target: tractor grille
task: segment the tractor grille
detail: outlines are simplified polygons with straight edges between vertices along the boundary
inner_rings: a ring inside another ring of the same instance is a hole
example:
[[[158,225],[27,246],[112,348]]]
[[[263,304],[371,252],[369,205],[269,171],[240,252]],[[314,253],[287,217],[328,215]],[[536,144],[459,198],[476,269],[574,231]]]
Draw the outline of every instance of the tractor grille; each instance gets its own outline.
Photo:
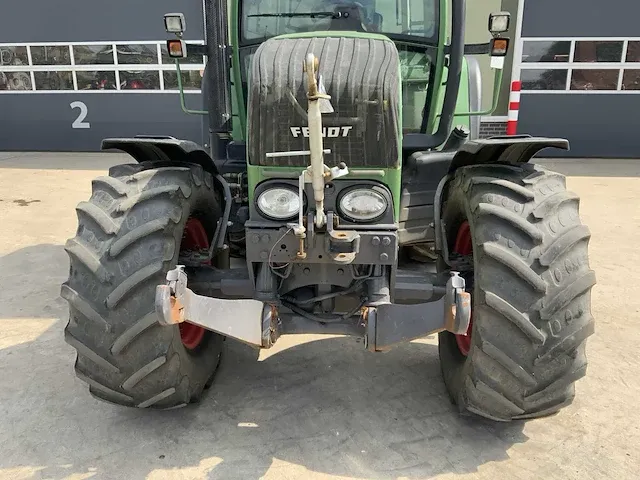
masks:
[[[255,54],[249,81],[248,124],[249,160],[251,164],[266,166],[307,166],[309,157],[292,157],[266,158],[267,153],[309,149],[307,126],[307,82],[302,68],[307,53],[312,52],[320,59],[320,74],[335,112],[323,115],[323,124],[325,128],[324,148],[333,152],[324,159],[329,166],[344,162],[351,167],[363,167],[392,168],[398,165],[398,151],[400,139],[399,88],[399,59],[395,45],[390,41],[374,38],[320,37],[316,38],[272,39],[264,43]]]

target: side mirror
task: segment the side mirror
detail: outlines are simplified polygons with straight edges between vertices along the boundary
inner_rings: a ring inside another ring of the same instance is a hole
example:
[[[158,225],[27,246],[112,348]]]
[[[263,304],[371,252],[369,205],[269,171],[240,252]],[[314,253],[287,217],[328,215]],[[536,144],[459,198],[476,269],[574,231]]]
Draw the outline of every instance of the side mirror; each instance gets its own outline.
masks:
[[[496,36],[505,33],[509,30],[511,14],[508,12],[499,12],[490,14],[489,19],[489,30],[492,35]]]
[[[165,30],[169,33],[173,33],[181,37],[186,29],[186,23],[185,19],[184,14],[180,13],[166,13],[164,17]]]

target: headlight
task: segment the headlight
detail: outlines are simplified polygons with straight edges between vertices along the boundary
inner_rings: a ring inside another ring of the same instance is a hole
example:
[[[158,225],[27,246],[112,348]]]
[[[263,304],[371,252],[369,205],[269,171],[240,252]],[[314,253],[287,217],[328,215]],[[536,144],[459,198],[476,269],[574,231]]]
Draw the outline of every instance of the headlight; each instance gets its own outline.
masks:
[[[375,190],[369,189],[356,189],[350,191],[341,198],[339,205],[340,210],[343,215],[353,221],[371,221],[383,215],[389,205],[386,198],[380,193]]]
[[[274,220],[285,220],[293,218],[298,214],[300,206],[300,199],[298,193],[292,190],[285,188],[271,188],[261,193],[258,197],[257,202],[257,206],[260,212],[265,216]]]

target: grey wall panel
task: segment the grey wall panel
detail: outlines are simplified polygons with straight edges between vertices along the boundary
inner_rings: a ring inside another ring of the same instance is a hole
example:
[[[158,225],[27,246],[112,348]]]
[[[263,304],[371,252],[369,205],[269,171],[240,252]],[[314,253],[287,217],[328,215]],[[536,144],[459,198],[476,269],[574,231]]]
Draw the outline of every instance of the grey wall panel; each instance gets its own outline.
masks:
[[[0,109],[2,113],[0,133],[0,151],[98,151],[102,138],[140,135],[169,135],[202,143],[202,125],[200,116],[185,115],[180,108],[178,95],[174,93],[134,94],[85,93],[75,92],[48,94],[0,94]],[[81,113],[81,108],[72,108],[70,104],[77,101],[83,102],[88,110],[84,121],[90,123],[90,128],[72,128]],[[200,108],[200,95],[187,95],[187,103],[194,108]]]
[[[0,43],[56,42],[73,41],[156,40],[169,38],[164,30],[163,15],[168,12],[181,11],[185,14],[187,21],[186,40],[203,40],[203,4],[202,0],[117,0],[102,2],[82,0],[21,0],[11,1],[7,12],[0,15]]]
[[[525,0],[523,36],[528,37],[577,37],[582,36],[601,37],[634,37],[639,35],[638,19],[640,18],[640,1],[633,0]]]
[[[571,143],[571,150],[567,155],[572,157],[635,158],[640,157],[640,138],[638,134],[638,124],[640,124],[640,95],[592,94],[522,94],[519,120],[518,133],[531,135],[567,138]],[[553,150],[545,150],[540,156],[557,156]]]

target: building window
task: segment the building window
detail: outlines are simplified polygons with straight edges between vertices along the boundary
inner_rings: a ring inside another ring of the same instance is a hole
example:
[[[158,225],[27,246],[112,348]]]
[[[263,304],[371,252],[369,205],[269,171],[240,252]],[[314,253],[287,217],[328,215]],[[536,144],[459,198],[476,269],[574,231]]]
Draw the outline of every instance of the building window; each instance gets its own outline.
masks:
[[[0,92],[102,91],[131,92],[177,91],[177,77],[174,60],[168,56],[165,40],[153,42],[83,42],[59,44],[9,45],[0,45]],[[201,46],[197,49],[191,49],[188,57],[180,60],[182,72],[182,80],[185,91],[192,93],[200,92],[205,61]]]
[[[8,46],[6,47],[0,46],[0,67],[5,66],[12,66],[29,65],[29,62],[27,48],[26,46]]]
[[[618,70],[594,69],[576,69],[572,71],[571,84],[571,90],[617,90],[620,71]]]
[[[536,70],[531,69],[522,71],[522,90],[565,90],[566,87],[568,71],[556,69]]]
[[[631,63],[636,63],[640,62],[640,41],[629,41],[627,51],[626,62]]]
[[[0,91],[27,91],[32,90],[32,84],[30,74],[29,72],[0,72]]]
[[[625,69],[628,64],[640,63],[640,39],[629,40],[605,38],[598,39],[564,38],[528,38],[523,40],[522,48],[521,69],[522,91],[534,93],[548,91],[554,93],[619,92],[640,93],[640,89],[638,85],[640,69]]]
[[[578,63],[593,62],[618,63],[622,62],[623,43],[625,42],[619,41],[612,42],[608,41],[576,41],[574,62]]]
[[[534,42],[524,42],[523,49],[523,54],[522,61],[525,63],[538,63],[561,62],[569,62],[571,49],[571,41],[536,41]]]
[[[135,44],[127,44],[123,45],[116,45],[118,63],[123,65],[140,64],[145,64],[149,65],[154,64],[158,64],[158,58],[157,45]]]
[[[73,50],[75,65],[110,65],[114,64],[114,52],[113,45],[109,44],[105,44],[103,45],[74,45]]]
[[[71,65],[70,49],[70,45],[65,45],[61,46],[31,46],[32,65]]]
[[[120,71],[120,88],[124,90],[160,90],[160,80],[158,71],[148,71],[144,70],[142,71]]]
[[[78,90],[116,90],[117,88],[115,72],[109,71],[78,71],[76,73]]]
[[[201,90],[202,76],[200,71],[182,71],[181,77],[184,90]],[[164,71],[164,85],[166,90],[178,90],[178,81],[177,72],[173,71]]]
[[[640,90],[640,70],[625,70],[623,75],[622,88],[624,90]]]
[[[72,72],[68,71],[64,72],[41,71],[34,73],[36,91],[37,90],[55,91],[60,90],[72,90],[74,89]]]

